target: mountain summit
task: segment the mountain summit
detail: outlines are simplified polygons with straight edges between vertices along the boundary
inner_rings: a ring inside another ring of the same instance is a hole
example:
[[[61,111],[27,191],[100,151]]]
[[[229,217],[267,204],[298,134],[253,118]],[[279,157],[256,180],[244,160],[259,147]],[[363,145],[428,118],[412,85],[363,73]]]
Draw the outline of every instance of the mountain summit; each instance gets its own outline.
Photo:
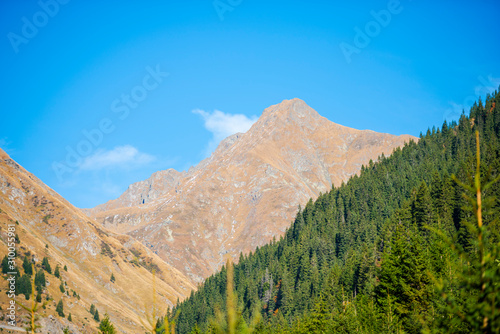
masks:
[[[397,136],[366,130],[357,130],[336,124],[321,116],[301,99],[290,99],[266,108],[256,123],[245,133],[238,133],[223,140],[213,154],[188,171],[182,173],[171,170],[155,173],[150,179],[131,185],[128,190],[117,199],[85,211],[107,228],[133,236],[165,260],[195,281],[200,281],[217,270],[228,256],[236,260],[241,252],[246,253],[282,235],[297,212],[298,206],[340,184],[359,172],[362,165],[382,154],[389,155],[395,148],[417,138],[407,135]]]

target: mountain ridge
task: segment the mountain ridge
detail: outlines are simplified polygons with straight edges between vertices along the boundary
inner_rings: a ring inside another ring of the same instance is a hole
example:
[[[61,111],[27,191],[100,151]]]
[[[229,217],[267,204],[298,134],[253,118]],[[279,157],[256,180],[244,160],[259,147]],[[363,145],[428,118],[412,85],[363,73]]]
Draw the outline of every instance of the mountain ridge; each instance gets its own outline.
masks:
[[[197,282],[217,270],[228,255],[236,261],[240,252],[247,252],[282,234],[296,213],[296,208],[330,189],[332,185],[338,185],[360,171],[362,165],[382,154],[390,154],[394,148],[417,138],[407,135],[397,136],[382,134],[369,130],[358,130],[333,123],[320,115],[303,101],[295,98],[268,107],[246,133],[232,135],[222,141],[212,155],[193,167],[178,179],[175,187],[160,189],[153,200],[142,205],[129,206],[125,201],[115,200],[112,209],[102,211],[103,205],[86,211],[100,223],[112,230],[133,236],[155,251],[165,260]]]

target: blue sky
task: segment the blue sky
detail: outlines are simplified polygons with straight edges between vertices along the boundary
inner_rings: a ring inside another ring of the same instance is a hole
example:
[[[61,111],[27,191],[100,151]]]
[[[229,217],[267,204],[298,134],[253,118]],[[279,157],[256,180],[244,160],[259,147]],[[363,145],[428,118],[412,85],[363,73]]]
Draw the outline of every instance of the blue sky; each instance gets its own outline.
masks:
[[[2,93],[0,146],[24,167],[77,206],[90,207],[117,197],[130,183],[147,178],[155,171],[170,168],[184,171],[208,155],[222,138],[236,131],[245,131],[267,106],[295,97],[301,98],[322,115],[337,123],[356,128],[392,133],[417,135],[429,127],[441,125],[444,119],[456,119],[461,109],[500,85],[499,1],[359,1],[355,2],[227,0],[181,1],[106,1],[52,0],[30,1],[0,0],[1,67],[0,88]]]

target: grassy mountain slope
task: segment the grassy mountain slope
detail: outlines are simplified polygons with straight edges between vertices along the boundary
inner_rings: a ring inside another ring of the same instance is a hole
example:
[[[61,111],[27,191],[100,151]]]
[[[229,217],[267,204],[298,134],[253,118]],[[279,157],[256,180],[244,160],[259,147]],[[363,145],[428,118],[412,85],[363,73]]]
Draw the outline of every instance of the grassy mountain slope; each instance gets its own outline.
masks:
[[[152,305],[153,299],[152,281],[154,269],[158,278],[156,282],[157,298],[164,306],[171,306],[179,299],[183,299],[193,287],[181,273],[168,265],[140,243],[130,237],[110,232],[90,222],[88,217],[19,165],[0,149],[0,259],[8,253],[8,227],[13,226],[18,237],[16,261],[20,274],[25,275],[21,265],[25,256],[35,263],[36,271],[42,271],[42,258],[47,257],[51,266],[52,274],[45,272],[48,284],[43,287],[42,300],[50,299],[45,309],[40,310],[43,332],[60,333],[66,325],[75,333],[95,332],[97,323],[88,311],[91,305],[95,305],[102,317],[106,311],[119,329],[128,332],[138,332],[142,330],[141,320],[145,320],[144,312],[146,305]],[[63,302],[66,319],[58,315],[55,309],[61,299]],[[1,305],[8,305],[8,296],[2,292],[0,298]],[[7,280],[0,280],[1,291],[7,290]],[[25,304],[29,304],[24,295],[18,295],[17,300]],[[54,276],[56,266],[60,266],[60,279]],[[67,317],[71,312],[72,322],[68,321]],[[23,315],[22,309],[18,308],[18,315]],[[113,273],[114,282],[110,281]],[[5,315],[6,309],[0,311]]]

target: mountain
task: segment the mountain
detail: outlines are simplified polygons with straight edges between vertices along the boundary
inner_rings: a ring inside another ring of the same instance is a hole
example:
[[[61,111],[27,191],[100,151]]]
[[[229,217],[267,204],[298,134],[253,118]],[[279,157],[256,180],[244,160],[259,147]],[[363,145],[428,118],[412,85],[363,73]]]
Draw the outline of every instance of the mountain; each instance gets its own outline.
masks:
[[[107,313],[120,330],[131,333],[143,332],[141,321],[147,321],[144,313],[147,304],[149,309],[153,303],[153,270],[156,276],[155,285],[158,300],[164,309],[187,297],[194,287],[184,275],[164,262],[150,250],[129,236],[115,233],[91,222],[89,218],[9,157],[5,152],[0,149],[0,258],[8,254],[9,228],[14,228],[19,241],[17,245],[16,265],[21,268],[25,256],[28,261],[34,261],[36,270],[42,271],[42,258],[48,258],[52,273],[44,272],[48,282],[41,295],[43,300],[51,298],[46,308],[40,311],[43,333],[62,333],[64,327],[68,327],[72,333],[94,333],[98,324],[88,311],[93,303],[102,317]],[[66,318],[71,312],[72,322],[56,314],[56,305],[62,299]],[[4,293],[0,293],[0,301],[4,316],[5,309],[2,305],[9,305],[9,297]],[[15,299],[26,305],[30,304],[22,294]],[[1,291],[7,291],[8,280],[1,280]],[[60,279],[54,275],[57,265],[59,267]],[[17,307],[18,317],[22,315],[22,310]],[[25,273],[23,269],[17,269],[20,275]],[[115,282],[110,279],[112,274]]]
[[[473,105],[469,116],[461,115],[459,122],[445,123],[441,128],[429,130],[420,139],[395,150],[392,154],[362,168],[361,173],[309,203],[297,213],[296,218],[282,238],[266,245],[241,258],[238,264],[229,264],[210,277],[187,299],[177,305],[173,312],[179,314],[176,333],[264,333],[268,334],[353,333],[500,333],[500,224],[500,95],[497,90],[493,95]]]
[[[154,174],[150,179],[131,185],[128,190],[117,199],[85,211],[103,226],[118,233],[125,233],[140,241],[167,262],[197,282],[218,270],[228,256],[237,262],[240,252],[247,253],[283,234],[296,214],[297,207],[330,190],[333,185],[337,186],[359,172],[362,166],[382,154],[389,155],[394,149],[415,138],[408,135],[397,136],[366,130],[357,130],[336,124],[321,116],[300,99],[291,99],[267,108],[249,131],[232,135],[221,142],[211,156],[186,172],[181,173],[170,170]]]

